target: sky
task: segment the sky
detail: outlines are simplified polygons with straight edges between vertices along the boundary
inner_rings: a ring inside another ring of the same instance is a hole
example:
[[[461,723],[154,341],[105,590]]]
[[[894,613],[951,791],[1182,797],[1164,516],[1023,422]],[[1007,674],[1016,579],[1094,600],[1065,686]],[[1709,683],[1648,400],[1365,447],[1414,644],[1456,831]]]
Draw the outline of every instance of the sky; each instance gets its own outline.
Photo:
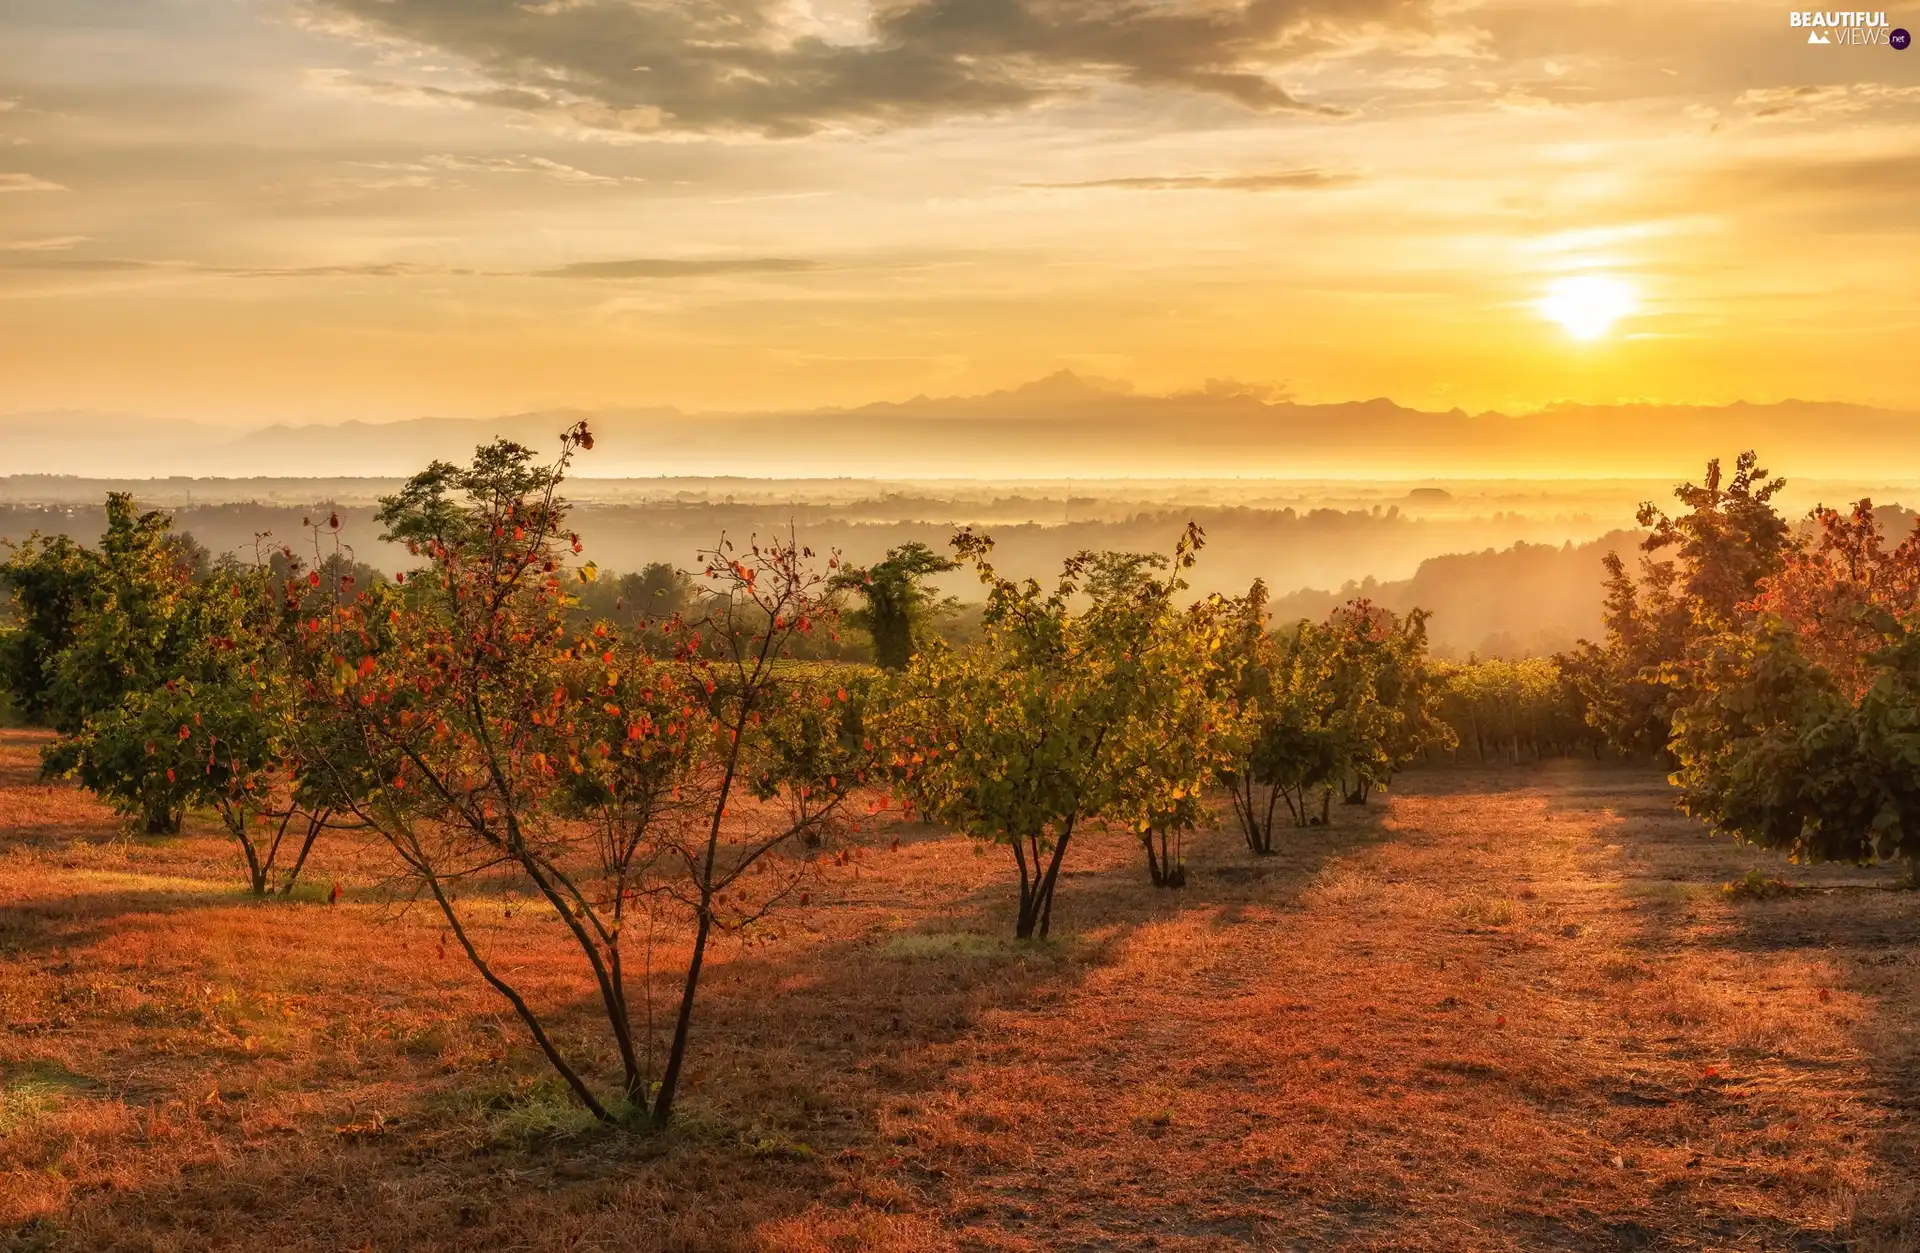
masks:
[[[1717,403],[1803,398],[1920,408],[1920,52],[1883,43],[1890,27],[1920,27],[1920,5],[1876,27],[1796,27],[1788,7],[1744,0],[9,0],[0,7],[0,413],[77,409],[233,424],[495,414],[550,407],[803,408],[990,391],[1067,369],[1161,394],[1208,387],[1325,402],[1383,396],[1420,408],[1523,411],[1559,401]]]

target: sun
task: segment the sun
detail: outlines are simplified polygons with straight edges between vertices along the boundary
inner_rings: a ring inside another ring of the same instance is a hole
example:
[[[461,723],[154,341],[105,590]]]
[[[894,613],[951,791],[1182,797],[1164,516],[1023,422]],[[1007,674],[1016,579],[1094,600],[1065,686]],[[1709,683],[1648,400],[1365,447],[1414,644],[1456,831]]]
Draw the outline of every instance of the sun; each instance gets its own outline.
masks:
[[[1583,275],[1556,280],[1537,304],[1537,308],[1549,319],[1559,324],[1578,341],[1589,342],[1599,339],[1621,318],[1634,312],[1637,307],[1636,293],[1631,284],[1616,278],[1592,275]]]

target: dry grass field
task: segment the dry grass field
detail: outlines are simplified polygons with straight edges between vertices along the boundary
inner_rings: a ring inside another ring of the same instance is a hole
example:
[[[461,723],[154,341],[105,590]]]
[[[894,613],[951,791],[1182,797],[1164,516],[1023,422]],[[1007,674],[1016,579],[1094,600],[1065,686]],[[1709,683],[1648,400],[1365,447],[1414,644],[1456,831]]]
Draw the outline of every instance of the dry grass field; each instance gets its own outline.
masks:
[[[999,854],[918,826],[883,827],[760,944],[723,946],[703,1004],[681,1124],[661,1138],[604,1132],[582,1123],[519,1030],[426,914],[387,899],[377,850],[344,836],[320,848],[297,900],[250,901],[229,846],[204,825],[175,840],[128,839],[84,794],[35,782],[36,737],[0,731],[0,1246],[72,1250],[963,1250],[1920,1249],[1920,901],[1882,872],[1799,868],[1711,839],[1675,813],[1658,775],[1584,764],[1419,773],[1370,807],[1287,839],[1284,855],[1256,861],[1224,830],[1199,841],[1186,891],[1156,892],[1126,838],[1094,835],[1071,858],[1049,944],[1011,945],[1011,872]],[[553,921],[503,899],[487,930],[538,956],[519,970],[580,1049],[592,1039],[592,1006]],[[1732,899],[1720,887],[1755,868],[1801,889],[1761,901]]]

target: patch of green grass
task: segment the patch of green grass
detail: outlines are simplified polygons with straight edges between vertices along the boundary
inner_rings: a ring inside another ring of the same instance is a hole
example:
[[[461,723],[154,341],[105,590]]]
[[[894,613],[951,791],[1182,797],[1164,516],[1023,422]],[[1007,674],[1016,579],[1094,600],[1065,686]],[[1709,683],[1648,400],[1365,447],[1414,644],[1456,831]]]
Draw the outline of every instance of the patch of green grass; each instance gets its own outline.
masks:
[[[778,1135],[762,1135],[756,1137],[750,1134],[741,1137],[740,1146],[744,1154],[752,1158],[782,1160],[804,1160],[816,1156],[816,1150],[809,1144]]]
[[[333,881],[325,878],[310,877],[303,874],[290,894],[281,895],[277,887],[273,899],[280,901],[301,904],[328,904]]]
[[[1661,880],[1631,882],[1624,885],[1623,890],[1627,896],[1636,900],[1659,904],[1678,905],[1704,897],[1709,890],[1699,884]]]
[[[1516,917],[1517,907],[1514,901],[1505,897],[1495,897],[1475,894],[1464,898],[1455,906],[1455,912],[1463,921],[1477,925],[1499,927],[1511,926]]]
[[[78,868],[66,872],[69,877],[91,890],[102,892],[148,893],[159,895],[229,896],[238,900],[251,898],[245,883],[238,878],[227,880],[215,880],[104,869]],[[163,837],[171,841],[182,837]]]
[[[1720,890],[1722,895],[1731,900],[1740,901],[1758,901],[1796,895],[1806,890],[1801,886],[1767,875],[1758,869],[1751,869],[1741,879],[1724,883]]]
[[[54,1108],[62,1099],[93,1086],[91,1080],[51,1061],[35,1061],[5,1067],[0,1073],[0,1135],[8,1132],[21,1122]]]
[[[522,1147],[586,1137],[602,1129],[590,1111],[580,1104],[558,1076],[541,1075],[509,1079],[496,1084],[461,1088],[445,1096],[444,1107],[457,1114],[478,1119],[484,1128],[483,1139],[496,1147]],[[628,1111],[614,1108],[616,1116]]]
[[[1039,947],[1032,944],[1023,945],[1006,937],[967,932],[904,932],[891,938],[881,950],[884,956],[910,960],[937,959],[989,960],[1002,959]]]

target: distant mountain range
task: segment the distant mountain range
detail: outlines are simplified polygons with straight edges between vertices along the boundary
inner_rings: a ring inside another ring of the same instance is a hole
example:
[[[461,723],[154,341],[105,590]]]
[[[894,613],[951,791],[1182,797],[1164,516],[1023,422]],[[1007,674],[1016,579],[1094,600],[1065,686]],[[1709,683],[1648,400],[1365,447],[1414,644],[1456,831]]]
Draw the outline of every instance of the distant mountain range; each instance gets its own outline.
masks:
[[[1215,389],[1203,393],[1140,396],[1063,371],[1019,388],[978,395],[791,412],[685,413],[669,408],[540,411],[480,419],[424,418],[389,423],[271,426],[245,432],[192,422],[73,412],[0,415],[0,474],[46,473],[101,477],[404,475],[435,458],[464,459],[475,445],[500,435],[546,449],[566,426],[585,418],[596,434],[596,449],[581,460],[577,472],[595,477],[719,474],[776,477],[851,475],[909,478],[1147,477],[1661,477],[1694,474],[1706,457],[1756,447],[1775,471],[1802,476],[1920,479],[1920,413],[1797,399],[1764,405],[1558,405],[1523,415],[1416,410],[1385,399],[1308,405]]]

